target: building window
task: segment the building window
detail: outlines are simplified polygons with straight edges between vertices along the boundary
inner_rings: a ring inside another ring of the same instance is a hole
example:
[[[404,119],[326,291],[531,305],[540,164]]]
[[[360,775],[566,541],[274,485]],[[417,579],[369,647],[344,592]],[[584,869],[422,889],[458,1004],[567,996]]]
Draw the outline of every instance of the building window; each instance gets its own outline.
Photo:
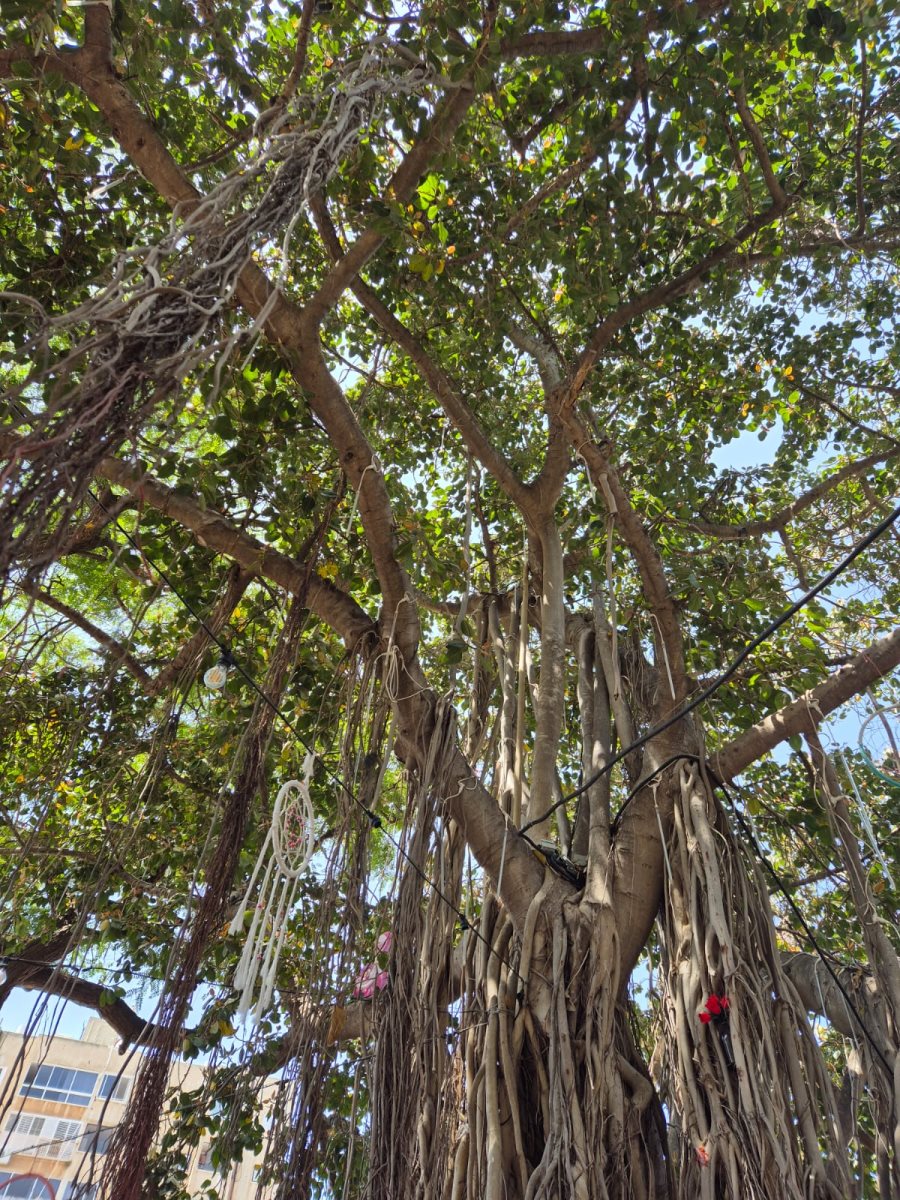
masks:
[[[96,1124],[89,1124],[86,1128],[81,1140],[80,1148],[83,1153],[93,1155],[105,1155],[108,1151],[109,1145],[115,1133],[115,1126],[103,1126]]]
[[[5,1127],[7,1132],[25,1135],[39,1135],[42,1131],[47,1119],[45,1117],[22,1113],[10,1116]]]
[[[72,1158],[76,1143],[83,1129],[80,1122],[21,1113],[13,1116],[7,1121],[6,1130],[11,1137],[6,1146],[9,1153],[24,1153],[66,1161]]]
[[[212,1159],[213,1148],[212,1144],[208,1144],[201,1152],[198,1160],[197,1169],[203,1171],[207,1171],[212,1172],[215,1168]]]
[[[58,1200],[98,1200],[99,1194],[99,1185],[83,1183],[69,1183]]]
[[[50,1200],[50,1196],[44,1184],[37,1179],[29,1178],[19,1179],[12,1172],[0,1171],[0,1184],[12,1180],[0,1193],[3,1200]],[[59,1196],[60,1179],[48,1178],[47,1182],[52,1186],[54,1195]]]
[[[83,1127],[80,1122],[58,1120],[53,1135],[53,1139],[42,1146],[39,1152],[46,1157],[64,1160],[72,1158]]]
[[[45,1064],[33,1064],[28,1069],[25,1081],[20,1090],[20,1095],[34,1098],[86,1107],[90,1102],[99,1076],[95,1073]]]
[[[124,1102],[127,1098],[132,1081],[131,1077],[122,1077],[117,1074],[105,1074],[102,1078],[98,1094],[100,1098]]]

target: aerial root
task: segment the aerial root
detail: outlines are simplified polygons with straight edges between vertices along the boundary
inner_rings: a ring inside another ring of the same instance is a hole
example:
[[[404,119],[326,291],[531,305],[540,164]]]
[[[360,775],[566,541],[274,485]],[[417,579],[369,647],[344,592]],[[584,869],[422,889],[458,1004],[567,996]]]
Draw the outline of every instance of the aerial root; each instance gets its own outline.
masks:
[[[668,1100],[677,1115],[680,1164],[678,1194],[685,1197],[782,1197],[793,1200],[849,1194],[850,1183],[840,1138],[836,1099],[821,1054],[794,989],[782,971],[766,892],[753,868],[746,866],[711,790],[696,765],[682,767],[670,842],[663,922],[663,990],[664,1033],[671,1070]],[[762,1080],[780,1081],[780,1086],[763,1089]]]

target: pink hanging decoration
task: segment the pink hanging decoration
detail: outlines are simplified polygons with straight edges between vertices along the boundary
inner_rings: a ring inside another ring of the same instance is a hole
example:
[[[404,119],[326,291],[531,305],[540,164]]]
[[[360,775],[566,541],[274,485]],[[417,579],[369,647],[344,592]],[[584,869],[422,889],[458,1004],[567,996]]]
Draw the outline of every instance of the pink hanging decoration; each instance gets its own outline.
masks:
[[[382,991],[387,987],[389,980],[389,974],[387,970],[379,970],[377,963],[369,963],[360,971],[352,993],[355,998],[370,999],[374,996],[376,990]]]

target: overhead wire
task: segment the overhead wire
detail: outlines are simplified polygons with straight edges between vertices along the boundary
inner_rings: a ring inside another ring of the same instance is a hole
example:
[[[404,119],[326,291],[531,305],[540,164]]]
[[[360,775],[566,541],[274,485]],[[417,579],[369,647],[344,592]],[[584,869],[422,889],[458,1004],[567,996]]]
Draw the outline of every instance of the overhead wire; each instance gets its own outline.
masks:
[[[770,874],[777,889],[781,892],[808,940],[839,990],[847,1007],[884,1069],[889,1079],[893,1082],[894,1072],[859,1010],[830,960],[831,956],[820,946],[813,932],[785,882],[760,845],[751,826],[744,816],[726,785],[707,767],[712,783],[722,791],[741,830],[760,862]]]
[[[686,705],[668,718],[642,735],[609,759],[606,763],[569,793],[563,795],[543,813],[535,817],[520,828],[519,833],[524,834],[531,828],[546,821],[556,810],[584,793],[623,759],[681,721],[719,690],[737,671],[750,655],[847,569],[851,563],[891,527],[900,516],[900,504],[858,542],[838,564],[772,621],[737,654],[728,667]],[[614,819],[613,826],[620,820],[627,805],[634,797],[639,789],[633,789],[626,802],[621,806]]]

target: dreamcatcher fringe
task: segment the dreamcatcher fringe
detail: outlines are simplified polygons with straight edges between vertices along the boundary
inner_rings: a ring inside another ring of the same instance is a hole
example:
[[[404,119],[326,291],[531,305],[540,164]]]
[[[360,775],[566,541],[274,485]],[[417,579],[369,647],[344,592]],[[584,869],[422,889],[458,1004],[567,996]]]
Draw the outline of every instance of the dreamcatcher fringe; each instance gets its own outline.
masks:
[[[278,964],[286,935],[288,919],[295,900],[300,879],[315,852],[314,815],[309,789],[314,763],[314,755],[308,754],[304,762],[302,779],[285,782],[277,794],[271,823],[242,903],[228,930],[233,937],[243,931],[246,915],[252,903],[258,878],[264,874],[243,952],[234,977],[234,987],[241,992],[237,1013],[244,1018],[253,1007],[253,1021],[257,1022],[270,1003],[274,989]],[[302,833],[297,844],[291,844],[290,826],[298,814],[302,821]],[[259,991],[254,1004],[257,983]]]

